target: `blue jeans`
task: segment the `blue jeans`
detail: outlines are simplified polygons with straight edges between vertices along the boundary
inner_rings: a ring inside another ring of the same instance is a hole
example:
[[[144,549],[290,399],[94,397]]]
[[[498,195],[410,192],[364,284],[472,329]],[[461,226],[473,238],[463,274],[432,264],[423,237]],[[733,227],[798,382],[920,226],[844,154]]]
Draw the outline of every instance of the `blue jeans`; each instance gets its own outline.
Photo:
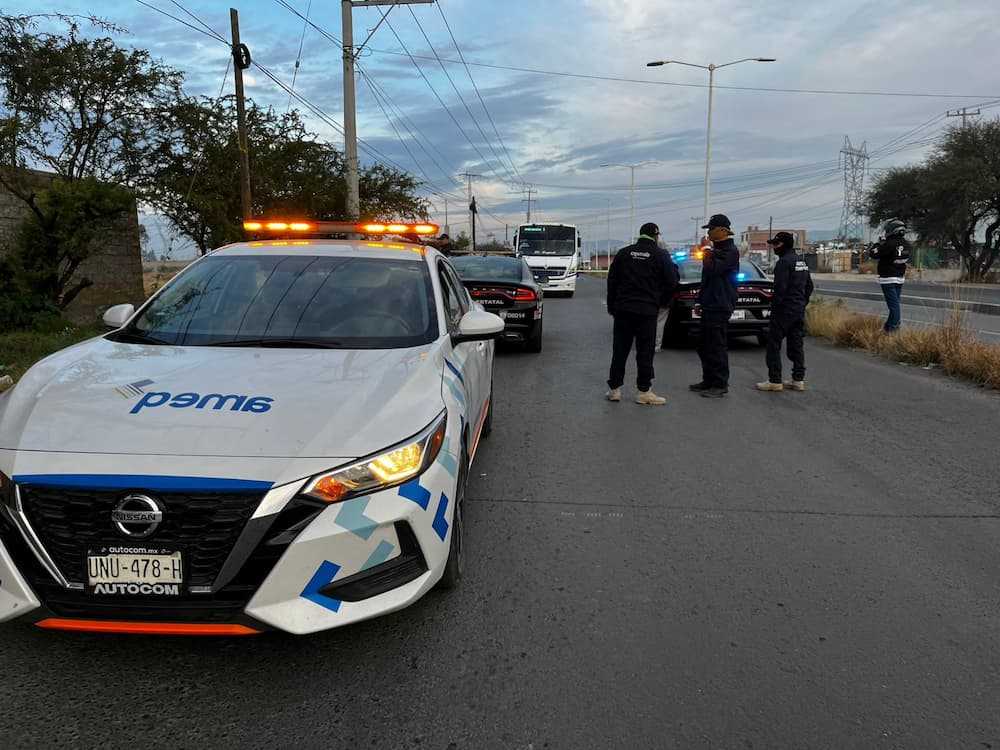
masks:
[[[902,284],[880,284],[888,309],[888,316],[883,329],[888,332],[896,331],[900,326],[900,321],[901,317],[900,306]]]

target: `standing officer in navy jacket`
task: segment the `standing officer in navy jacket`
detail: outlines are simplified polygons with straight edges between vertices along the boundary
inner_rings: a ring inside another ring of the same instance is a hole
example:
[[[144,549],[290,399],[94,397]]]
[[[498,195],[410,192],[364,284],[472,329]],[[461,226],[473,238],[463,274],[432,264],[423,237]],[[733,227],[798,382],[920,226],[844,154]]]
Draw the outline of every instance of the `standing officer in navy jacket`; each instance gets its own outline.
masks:
[[[795,391],[805,391],[804,375],[805,371],[803,339],[805,310],[813,291],[813,284],[806,262],[794,251],[794,238],[791,233],[782,231],[767,241],[778,257],[773,274],[773,293],[771,301],[766,357],[768,380],[756,384],[756,389],[764,391],[782,391],[786,386]],[[782,370],[781,349],[782,340],[787,340],[786,353],[792,364],[792,381],[786,384],[782,383]]]
[[[636,352],[638,394],[635,399],[636,403],[650,405],[663,405],[667,400],[650,390],[654,374],[653,363],[658,312],[663,301],[671,299],[678,282],[678,271],[670,255],[658,245],[659,230],[655,223],[642,224],[637,242],[618,251],[611,264],[607,279],[607,310],[613,317],[613,350],[608,381],[607,400],[620,402],[626,364],[634,340]]]
[[[729,371],[728,356],[728,323],[737,301],[737,277],[739,270],[739,252],[734,240],[729,218],[721,213],[712,216],[703,228],[708,230],[708,237],[714,247],[704,252],[699,301],[701,312],[698,351],[702,366],[702,380],[688,387],[704,397],[716,398],[725,396],[728,392]]]

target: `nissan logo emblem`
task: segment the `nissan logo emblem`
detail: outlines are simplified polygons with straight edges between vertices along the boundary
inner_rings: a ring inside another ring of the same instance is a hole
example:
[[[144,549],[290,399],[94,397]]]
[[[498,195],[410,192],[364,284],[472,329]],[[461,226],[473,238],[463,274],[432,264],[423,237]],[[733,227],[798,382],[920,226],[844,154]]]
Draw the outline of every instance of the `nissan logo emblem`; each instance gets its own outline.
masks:
[[[163,511],[161,505],[154,499],[145,495],[133,494],[125,497],[117,503],[111,514],[113,526],[122,535],[129,538],[138,539],[146,538],[152,535],[163,521]]]

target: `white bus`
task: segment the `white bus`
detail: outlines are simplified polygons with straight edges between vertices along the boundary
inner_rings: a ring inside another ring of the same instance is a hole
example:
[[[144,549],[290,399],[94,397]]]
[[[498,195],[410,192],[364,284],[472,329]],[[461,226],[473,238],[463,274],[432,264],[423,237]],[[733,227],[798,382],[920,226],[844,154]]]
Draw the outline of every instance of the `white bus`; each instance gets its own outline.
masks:
[[[581,265],[580,250],[582,243],[578,230],[574,225],[548,222],[537,222],[518,226],[514,235],[513,245],[517,254],[525,259],[537,277],[547,277],[547,281],[543,286],[546,294],[563,293],[567,296],[572,296],[575,290],[578,269]]]

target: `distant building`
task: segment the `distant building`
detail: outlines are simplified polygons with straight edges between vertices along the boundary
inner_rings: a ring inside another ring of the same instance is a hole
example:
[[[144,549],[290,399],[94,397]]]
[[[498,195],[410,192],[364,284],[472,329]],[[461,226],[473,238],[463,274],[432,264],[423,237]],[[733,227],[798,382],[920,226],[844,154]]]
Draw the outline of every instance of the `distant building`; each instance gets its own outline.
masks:
[[[64,311],[65,318],[77,323],[95,323],[100,313],[111,304],[129,302],[137,306],[145,300],[137,213],[134,209],[120,221],[116,230],[108,233],[95,243],[92,254],[78,267],[70,282],[70,287],[76,279],[87,278],[93,283],[75,298]],[[26,204],[5,189],[0,189],[0,256],[9,253],[30,210]],[[23,170],[20,174],[26,185],[41,191],[57,178],[55,174],[34,170]]]
[[[771,230],[761,229],[756,225],[751,225],[745,231],[740,232],[739,248],[742,255],[762,260],[770,257],[767,242],[774,234],[780,231],[790,232],[795,238],[795,247],[801,250],[805,250],[807,246],[807,229],[789,229],[781,227],[776,227]]]

